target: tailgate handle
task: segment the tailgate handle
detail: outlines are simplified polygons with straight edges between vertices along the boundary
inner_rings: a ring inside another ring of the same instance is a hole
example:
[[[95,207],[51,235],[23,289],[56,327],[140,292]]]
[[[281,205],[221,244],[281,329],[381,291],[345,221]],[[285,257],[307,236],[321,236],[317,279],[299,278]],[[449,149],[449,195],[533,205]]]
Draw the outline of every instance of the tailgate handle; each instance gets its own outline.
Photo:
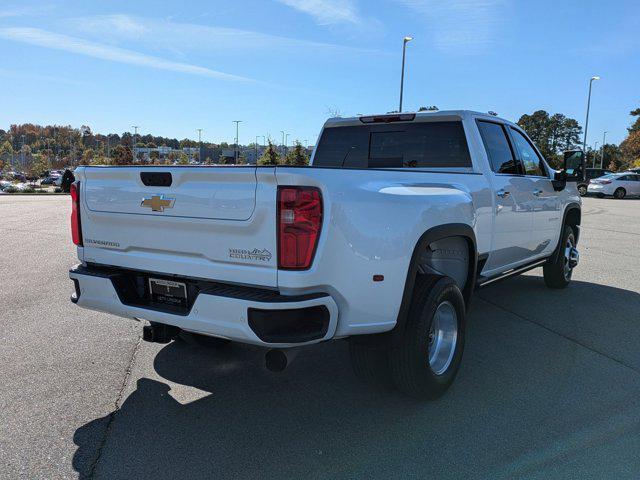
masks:
[[[172,183],[172,176],[170,172],[141,172],[140,177],[142,181],[145,186],[164,187],[169,187]]]

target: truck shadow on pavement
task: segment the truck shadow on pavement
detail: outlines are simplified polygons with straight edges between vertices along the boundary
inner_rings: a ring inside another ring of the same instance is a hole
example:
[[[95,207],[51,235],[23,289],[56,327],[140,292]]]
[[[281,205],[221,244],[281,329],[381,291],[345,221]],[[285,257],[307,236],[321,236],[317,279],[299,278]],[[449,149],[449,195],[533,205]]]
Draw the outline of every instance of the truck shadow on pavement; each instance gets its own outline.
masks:
[[[640,295],[636,292],[576,281],[565,292],[547,291],[539,277],[525,276],[480,292],[472,307],[464,362],[453,388],[437,402],[423,403],[407,399],[394,392],[374,390],[357,382],[351,371],[346,342],[331,342],[304,350],[283,374],[273,374],[262,368],[262,349],[238,345],[213,350],[174,342],[161,349],[153,362],[158,378],[139,378],[118,411],[83,425],[75,433],[76,452],[72,464],[81,477],[110,478],[400,478],[411,476],[439,478],[566,477],[615,477],[639,470],[640,408],[640,357],[636,351],[640,340]],[[610,326],[603,335],[603,321]]]

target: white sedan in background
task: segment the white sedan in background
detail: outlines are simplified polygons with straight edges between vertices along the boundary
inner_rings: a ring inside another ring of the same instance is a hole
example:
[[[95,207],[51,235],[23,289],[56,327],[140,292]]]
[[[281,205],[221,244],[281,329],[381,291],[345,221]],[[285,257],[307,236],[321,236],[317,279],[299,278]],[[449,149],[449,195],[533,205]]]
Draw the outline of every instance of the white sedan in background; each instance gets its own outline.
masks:
[[[627,196],[640,196],[640,174],[632,172],[623,172],[619,173],[608,174],[598,178],[591,180],[588,186],[588,194],[594,194],[601,197],[609,195],[619,199],[625,198]]]

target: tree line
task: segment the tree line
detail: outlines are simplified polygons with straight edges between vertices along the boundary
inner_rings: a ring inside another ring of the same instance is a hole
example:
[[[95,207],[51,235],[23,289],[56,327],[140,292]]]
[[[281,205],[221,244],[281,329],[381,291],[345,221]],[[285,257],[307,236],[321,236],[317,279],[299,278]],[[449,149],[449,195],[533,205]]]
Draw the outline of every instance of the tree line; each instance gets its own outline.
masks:
[[[134,159],[134,149],[168,147],[174,150],[198,147],[207,154],[202,163],[219,163],[223,150],[231,148],[228,143],[215,144],[208,142],[199,143],[190,139],[179,139],[150,135],[139,135],[135,137],[129,132],[103,135],[95,133],[86,124],[79,128],[55,125],[42,126],[28,123],[11,125],[7,131],[0,129],[0,171],[10,169],[12,160],[27,159],[27,167],[33,175],[52,169],[57,169],[80,164],[107,164],[124,165],[136,163],[159,163],[163,162],[185,164],[191,159],[200,160],[197,152],[190,156],[183,152],[173,151],[163,160],[156,151],[152,151],[148,159],[140,154]],[[521,116],[517,123],[523,128],[536,144],[549,163],[555,168],[561,168],[563,151],[581,147],[582,129],[578,121],[560,113],[550,114],[543,109]],[[609,142],[596,151],[588,146],[586,154],[588,165],[599,165],[600,158],[604,158],[603,167],[616,171],[623,170],[640,165],[640,107],[630,112],[634,123],[628,128],[628,136],[618,145]],[[298,142],[283,155],[270,140],[257,163],[263,165],[307,165],[309,161],[306,149]]]
[[[542,109],[529,114],[522,115],[517,123],[523,128],[535,143],[552,167],[560,168],[562,164],[562,155],[565,150],[570,150],[582,147],[582,128],[576,120],[559,113],[551,115]],[[599,166],[601,159],[603,167],[613,171],[619,171],[634,167],[640,166],[640,107],[630,112],[631,117],[637,117],[634,124],[628,130],[628,135],[620,145],[609,143],[595,150],[589,145],[586,149],[586,158],[587,166]]]
[[[69,166],[94,164],[111,165],[126,165],[136,163],[159,163],[161,159],[157,151],[152,151],[147,159],[140,152],[134,160],[135,149],[147,148],[168,147],[172,150],[163,161],[174,163],[186,164],[190,159],[199,160],[199,150],[190,156],[178,149],[199,147],[211,157],[204,159],[211,163],[218,160],[224,150],[230,148],[228,143],[224,142],[217,144],[186,139],[180,139],[150,135],[135,135],[127,131],[121,134],[111,133],[106,135],[94,133],[90,127],[86,125],[76,128],[66,125],[51,125],[43,126],[29,123],[11,125],[8,130],[0,129],[0,171],[11,169],[12,163],[23,163],[28,171],[34,175],[52,169],[61,169]]]

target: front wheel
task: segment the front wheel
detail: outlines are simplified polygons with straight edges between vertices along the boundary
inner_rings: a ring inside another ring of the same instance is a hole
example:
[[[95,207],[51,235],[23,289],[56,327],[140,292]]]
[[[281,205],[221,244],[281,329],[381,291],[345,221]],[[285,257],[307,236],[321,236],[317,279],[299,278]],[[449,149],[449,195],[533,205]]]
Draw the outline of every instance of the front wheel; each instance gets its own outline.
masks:
[[[561,242],[559,246],[559,251],[550,259],[544,264],[543,269],[544,281],[549,288],[559,289],[567,287],[571,280],[573,270],[578,263],[579,259],[579,254],[576,247],[575,235],[571,226],[565,225],[563,229]]]
[[[586,185],[579,185],[578,187],[578,191],[581,197],[582,196],[586,196],[588,191]]]
[[[409,314],[403,337],[398,345],[389,352],[391,370],[396,386],[401,392],[416,398],[433,400],[444,394],[454,380],[460,365],[464,348],[465,332],[465,305],[463,295],[454,281],[450,277],[420,278],[415,289]]]
[[[623,188],[619,188],[615,190],[614,194],[614,198],[619,199],[624,199],[626,195],[626,190]]]

